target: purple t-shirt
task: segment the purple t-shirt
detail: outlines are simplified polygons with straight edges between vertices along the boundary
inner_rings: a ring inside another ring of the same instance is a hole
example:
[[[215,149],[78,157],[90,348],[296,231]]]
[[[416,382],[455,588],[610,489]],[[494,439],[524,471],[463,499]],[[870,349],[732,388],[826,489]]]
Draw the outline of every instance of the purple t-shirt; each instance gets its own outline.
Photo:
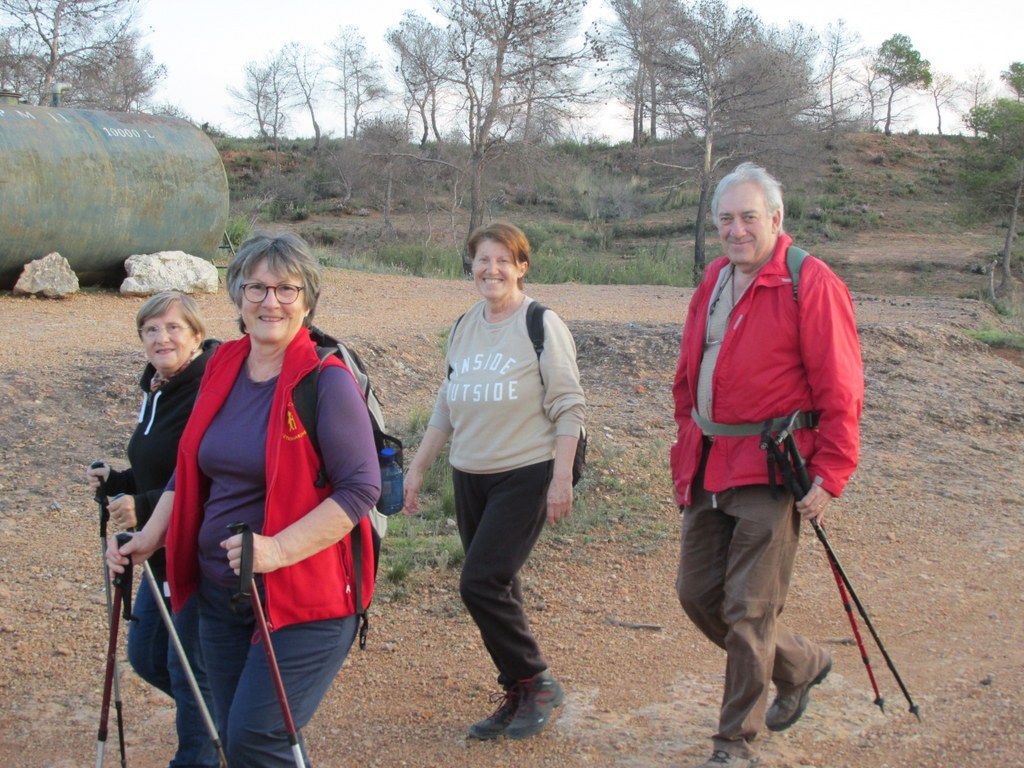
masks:
[[[199,449],[199,467],[210,483],[199,535],[199,560],[203,576],[225,586],[237,586],[237,577],[229,567],[225,551],[219,543],[229,537],[228,524],[246,522],[256,534],[263,529],[266,486],[265,454],[269,416],[277,379],[260,382],[252,382],[243,367],[227,399],[202,438]],[[328,479],[332,487],[331,497],[345,510],[354,524],[367,514],[380,494],[379,465],[368,414],[361,394],[350,373],[342,368],[331,366],[322,371],[318,381],[318,410],[317,433]]]

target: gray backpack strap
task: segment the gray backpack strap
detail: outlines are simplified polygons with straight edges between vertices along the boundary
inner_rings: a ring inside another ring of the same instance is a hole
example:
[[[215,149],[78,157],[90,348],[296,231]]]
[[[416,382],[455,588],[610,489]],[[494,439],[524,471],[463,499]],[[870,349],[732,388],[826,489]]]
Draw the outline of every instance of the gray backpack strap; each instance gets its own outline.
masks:
[[[798,289],[802,265],[805,259],[809,256],[808,252],[793,245],[790,245],[787,250],[786,257],[787,268],[789,272],[792,282],[793,300],[798,302]]]

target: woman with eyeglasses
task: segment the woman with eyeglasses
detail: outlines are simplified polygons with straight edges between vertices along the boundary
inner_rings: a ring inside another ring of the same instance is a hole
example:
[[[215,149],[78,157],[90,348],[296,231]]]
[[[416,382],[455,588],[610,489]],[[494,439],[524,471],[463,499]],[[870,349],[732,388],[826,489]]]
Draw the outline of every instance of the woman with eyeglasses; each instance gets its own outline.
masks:
[[[367,408],[352,373],[334,356],[321,363],[308,329],[320,295],[320,269],[304,241],[295,235],[258,235],[244,242],[227,270],[227,290],[239,314],[243,338],[223,344],[208,366],[195,408],[180,443],[176,471],[147,526],[125,546],[107,548],[111,572],[121,572],[129,557],[139,563],[166,543],[172,602],[177,608],[198,593],[201,637],[219,733],[230,765],[252,767],[294,765],[294,756],[250,602],[232,600],[238,593],[243,536],[230,533],[227,526],[245,522],[253,532],[253,567],[295,728],[307,725],[348,654],[357,632],[352,534],[363,542],[363,606],[372,598],[373,551],[368,513],[380,494],[379,466]],[[291,400],[297,383],[318,367],[316,422],[319,452],[312,444]],[[327,483],[317,483],[322,463]]]
[[[136,314],[137,331],[147,360],[140,382],[143,397],[136,428],[127,446],[128,469],[114,470],[106,463],[87,469],[86,478],[94,490],[103,485],[105,494],[117,497],[109,500],[110,523],[119,531],[146,525],[173,471],[179,440],[193,408],[206,365],[220,341],[206,338],[205,324],[195,301],[188,295],[169,291],[156,294],[144,302]],[[218,757],[183,668],[174,649],[150,585],[140,581],[128,634],[128,660],[141,679],[175,699],[178,746],[170,767],[185,766],[217,767]],[[198,600],[185,601],[174,618],[176,629],[200,689],[210,700],[198,633]],[[157,581],[167,596],[164,556],[162,550],[149,560]]]

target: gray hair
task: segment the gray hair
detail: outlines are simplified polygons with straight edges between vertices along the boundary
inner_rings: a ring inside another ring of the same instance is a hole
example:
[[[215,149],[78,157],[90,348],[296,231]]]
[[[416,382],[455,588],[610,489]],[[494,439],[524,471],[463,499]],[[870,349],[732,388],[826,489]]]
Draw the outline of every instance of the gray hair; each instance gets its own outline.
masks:
[[[746,183],[754,184],[760,188],[765,200],[768,214],[773,216],[775,212],[784,213],[781,183],[763,168],[751,162],[745,162],[721,179],[712,197],[711,206],[712,215],[717,219],[719,203],[722,196],[727,190],[736,185]]]
[[[144,302],[138,311],[136,317],[137,331],[141,340],[143,326],[151,319],[164,315],[175,303],[179,304],[183,318],[193,331],[202,338],[206,338],[205,322],[200,312],[198,305],[191,296],[177,291],[167,290],[153,295]]]
[[[310,326],[321,290],[321,270],[306,241],[293,233],[270,234],[257,232],[243,242],[227,269],[226,279],[228,294],[236,306],[241,306],[243,298],[242,284],[254,272],[260,263],[265,263],[266,268],[277,274],[294,276],[300,279],[304,294],[304,303],[308,312],[304,320],[305,325]],[[240,318],[239,322],[242,331],[247,332]]]

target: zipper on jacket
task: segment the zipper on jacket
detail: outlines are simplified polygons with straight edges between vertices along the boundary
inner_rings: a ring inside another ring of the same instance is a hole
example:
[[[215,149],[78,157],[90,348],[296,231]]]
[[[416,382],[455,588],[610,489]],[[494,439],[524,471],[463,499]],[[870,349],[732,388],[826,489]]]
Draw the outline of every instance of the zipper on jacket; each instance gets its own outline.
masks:
[[[157,404],[161,394],[159,389],[154,395],[152,401],[152,406],[150,418],[144,431],[144,435],[148,436],[151,428],[154,422],[157,408]]]

